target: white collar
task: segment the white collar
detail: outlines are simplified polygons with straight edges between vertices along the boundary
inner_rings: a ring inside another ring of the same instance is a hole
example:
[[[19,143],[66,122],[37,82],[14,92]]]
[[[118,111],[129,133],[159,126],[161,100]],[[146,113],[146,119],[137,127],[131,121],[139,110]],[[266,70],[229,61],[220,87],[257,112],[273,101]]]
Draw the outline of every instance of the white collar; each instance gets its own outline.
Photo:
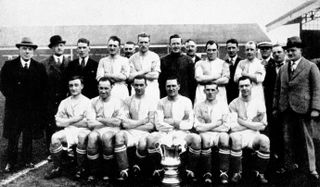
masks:
[[[232,59],[233,64],[234,64],[238,56],[238,55],[233,56],[235,57],[229,57],[229,58],[230,63]]]
[[[22,67],[26,67],[25,66],[26,63],[28,68],[29,68],[31,60],[30,59],[27,61],[23,60],[20,56],[20,60]]]
[[[56,63],[57,61],[58,63],[58,59],[60,59],[60,63],[64,62],[63,61],[63,55],[57,56],[58,55],[53,55],[53,57]]]
[[[79,64],[81,65],[82,58],[83,59],[85,60],[85,64],[87,64],[89,57],[90,56],[85,56],[87,57],[81,58],[83,57],[79,57]]]

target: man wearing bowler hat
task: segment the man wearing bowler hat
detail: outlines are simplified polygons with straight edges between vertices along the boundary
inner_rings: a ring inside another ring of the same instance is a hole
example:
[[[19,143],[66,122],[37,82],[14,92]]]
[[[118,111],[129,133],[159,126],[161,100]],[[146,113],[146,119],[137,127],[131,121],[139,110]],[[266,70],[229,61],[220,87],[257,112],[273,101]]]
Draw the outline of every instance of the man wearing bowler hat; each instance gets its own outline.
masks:
[[[46,124],[45,128],[46,132],[46,144],[48,152],[48,156],[50,154],[49,150],[51,138],[52,135],[57,129],[55,122],[55,115],[57,111],[59,104],[62,100],[66,98],[68,91],[67,83],[65,75],[65,70],[69,62],[69,59],[63,55],[64,53],[66,40],[65,42],[60,35],[55,35],[50,38],[50,43],[48,46],[52,51],[52,55],[48,58],[42,61],[42,63],[45,67],[48,78],[46,93],[47,99],[47,109]]]
[[[32,58],[37,47],[30,38],[24,37],[21,42],[15,45],[19,51],[19,57],[10,61],[6,61],[1,70],[1,91],[6,98],[5,107],[4,128],[3,132],[4,137],[8,139],[7,154],[7,163],[5,168],[5,172],[12,172],[17,161],[19,137],[22,132],[22,150],[23,160],[26,167],[33,167],[32,158],[32,139],[37,138],[41,138],[43,134],[42,133],[44,121],[45,101],[45,89],[47,78],[44,66],[38,62],[32,59]]]
[[[312,137],[313,128],[311,121],[319,118],[320,104],[320,74],[317,66],[313,63],[305,59],[302,54],[303,43],[299,37],[291,37],[287,39],[286,49],[289,61],[280,68],[277,78],[275,87],[273,107],[273,115],[281,117],[284,136],[284,170],[291,174],[298,167],[303,169],[312,180],[319,181],[319,176],[316,170],[316,162],[314,145]]]

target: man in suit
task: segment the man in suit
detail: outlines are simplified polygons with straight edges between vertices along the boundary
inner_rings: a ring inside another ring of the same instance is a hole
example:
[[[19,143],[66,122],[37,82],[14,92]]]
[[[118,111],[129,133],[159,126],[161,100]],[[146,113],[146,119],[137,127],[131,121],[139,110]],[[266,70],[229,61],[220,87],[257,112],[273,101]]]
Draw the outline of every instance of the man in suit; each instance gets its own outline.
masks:
[[[228,54],[225,60],[229,65],[230,77],[228,84],[226,86],[227,98],[228,104],[234,99],[238,97],[239,93],[238,86],[236,82],[234,80],[234,76],[236,68],[240,60],[242,60],[243,59],[238,56],[239,47],[238,46],[238,42],[237,40],[232,38],[232,39],[227,40],[226,45],[227,50],[227,54]]]
[[[285,52],[282,46],[278,44],[277,44],[272,47],[273,60],[270,60],[268,64],[264,67],[266,67],[266,74],[264,82],[263,82],[265,98],[265,103],[267,112],[268,130],[269,135],[270,139],[271,155],[271,161],[276,165],[274,166],[279,166],[279,162],[278,164],[277,161],[278,159],[282,158],[281,153],[283,149],[282,144],[282,131],[281,127],[279,123],[279,119],[275,118],[272,114],[272,109],[273,111],[272,105],[274,94],[274,89],[277,75],[282,65],[284,65],[285,61]]]
[[[166,97],[166,91],[165,87],[166,79],[171,76],[178,76],[180,83],[180,88],[179,92],[180,94],[189,98],[194,101],[195,90],[194,83],[194,65],[192,60],[189,56],[182,54],[181,50],[182,44],[182,39],[179,35],[175,34],[169,37],[169,42],[171,50],[170,54],[167,55],[161,58],[161,63],[160,67],[161,71],[159,78],[160,98]]]
[[[200,60],[202,59],[197,55],[196,56],[197,48],[197,44],[191,39],[187,39],[189,40],[186,40],[185,44],[186,52],[187,56],[191,57],[193,62],[194,63],[195,63]]]
[[[196,54],[197,50],[197,45],[194,40],[190,39],[189,39],[187,40],[186,40],[185,44],[186,52],[187,56],[191,57],[193,62],[193,66],[195,66],[196,62],[197,62],[202,59]],[[192,94],[191,98],[195,98],[197,83],[196,79],[194,78],[191,85],[191,90],[193,91]]]
[[[19,57],[10,61],[6,61],[1,71],[1,91],[6,98],[5,105],[5,111],[3,135],[8,139],[7,154],[7,163],[5,168],[5,172],[12,172],[17,160],[19,137],[21,133],[23,134],[22,141],[22,148],[23,158],[26,167],[33,167],[32,158],[32,139],[42,137],[42,133],[44,121],[43,122],[45,107],[45,88],[47,81],[46,71],[43,65],[32,59],[34,52],[37,47],[30,38],[24,37],[21,42],[15,45],[19,50]]]
[[[295,36],[288,38],[286,48],[288,56],[289,62],[283,65],[280,69],[277,77],[275,89],[274,91],[273,114],[281,116],[284,135],[284,169],[290,173],[299,166],[308,173],[311,178],[317,181],[319,180],[319,176],[316,170],[316,165],[314,145],[312,137],[312,133],[313,129],[310,122],[314,119],[319,118],[320,104],[320,74],[317,66],[313,63],[305,59],[302,55],[302,50],[303,44],[300,38]]]
[[[50,151],[49,149],[52,135],[57,129],[55,122],[55,115],[57,111],[59,104],[63,99],[67,97],[67,85],[65,81],[65,70],[70,60],[62,54],[64,54],[65,45],[66,41],[64,41],[61,36],[55,35],[50,38],[50,44],[47,46],[52,50],[53,54],[49,57],[41,62],[45,67],[47,73],[48,79],[46,94],[47,96],[47,108],[46,137],[46,144],[48,152],[48,155],[50,155]]]
[[[136,48],[135,43],[132,41],[127,41],[124,45],[123,49],[124,53],[124,54],[123,56],[129,59],[135,52]]]
[[[91,59],[89,55],[90,49],[90,42],[89,40],[84,38],[80,38],[77,43],[77,50],[79,57],[68,64],[66,71],[67,80],[74,76],[82,76],[84,83],[84,87],[82,93],[82,94],[91,99],[92,98],[96,97],[98,95],[97,84],[96,75],[98,64],[95,60]]]

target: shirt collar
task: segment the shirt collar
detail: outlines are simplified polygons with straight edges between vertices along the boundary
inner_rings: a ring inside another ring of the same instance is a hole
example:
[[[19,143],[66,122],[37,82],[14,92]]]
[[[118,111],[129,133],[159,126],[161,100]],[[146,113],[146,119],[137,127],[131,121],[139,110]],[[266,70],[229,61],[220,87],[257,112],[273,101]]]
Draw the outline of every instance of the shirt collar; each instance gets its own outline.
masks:
[[[299,59],[295,61],[291,61],[291,66],[294,62],[295,67],[297,67],[302,58],[299,58]]]
[[[20,60],[22,67],[26,67],[25,66],[26,63],[28,68],[30,65],[31,60],[30,59],[27,61],[23,60],[20,56]]]
[[[238,56],[238,55],[233,56],[235,57],[229,57],[229,62],[231,62],[232,60],[233,64],[234,64]]]
[[[89,57],[90,56],[86,56],[85,58],[84,56],[85,64],[87,64]],[[81,66],[81,62],[83,58],[79,57],[79,63]]]
[[[58,55],[53,55],[53,57],[56,63],[57,61],[58,63],[58,59],[60,59],[60,63],[64,62],[63,61],[63,55],[57,56]]]

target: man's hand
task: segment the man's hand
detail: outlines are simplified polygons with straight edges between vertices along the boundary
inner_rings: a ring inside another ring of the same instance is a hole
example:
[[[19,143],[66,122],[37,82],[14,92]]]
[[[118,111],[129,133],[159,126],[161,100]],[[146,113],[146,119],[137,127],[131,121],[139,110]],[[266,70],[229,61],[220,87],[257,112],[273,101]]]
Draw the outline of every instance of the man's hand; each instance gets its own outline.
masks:
[[[173,130],[173,126],[170,125],[164,122],[160,122],[162,123],[158,123],[157,126],[157,130],[160,131],[164,132],[168,132],[172,130]]]
[[[84,119],[85,118],[84,115],[79,115],[81,116],[77,116],[73,117],[74,124],[75,123],[76,123]]]
[[[315,110],[312,110],[310,116],[311,114],[311,118],[318,118],[319,116],[319,111]]]

